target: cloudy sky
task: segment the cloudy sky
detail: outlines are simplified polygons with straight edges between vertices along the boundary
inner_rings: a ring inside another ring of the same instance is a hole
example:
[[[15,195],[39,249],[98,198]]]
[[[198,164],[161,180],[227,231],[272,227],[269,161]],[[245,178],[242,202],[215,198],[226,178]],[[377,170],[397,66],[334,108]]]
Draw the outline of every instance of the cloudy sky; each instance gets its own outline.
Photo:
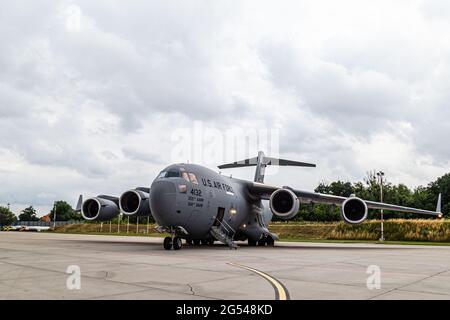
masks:
[[[249,132],[272,132],[275,138],[268,149],[284,157],[317,163],[317,169],[295,168],[269,169],[266,182],[311,190],[321,181],[343,180],[358,181],[371,169],[384,170],[390,183],[404,182],[411,187],[426,184],[450,170],[450,2],[445,0],[349,1],[167,1],[10,1],[3,3],[0,15],[0,206],[10,203],[15,212],[33,204],[43,216],[55,200],[63,199],[75,205],[78,194],[92,195],[103,193],[118,195],[130,187],[147,186],[167,163],[191,161],[213,168],[217,162],[239,160],[265,145],[250,145],[245,153],[223,141],[245,139]],[[225,172],[236,176],[252,179],[253,170],[247,168]]]

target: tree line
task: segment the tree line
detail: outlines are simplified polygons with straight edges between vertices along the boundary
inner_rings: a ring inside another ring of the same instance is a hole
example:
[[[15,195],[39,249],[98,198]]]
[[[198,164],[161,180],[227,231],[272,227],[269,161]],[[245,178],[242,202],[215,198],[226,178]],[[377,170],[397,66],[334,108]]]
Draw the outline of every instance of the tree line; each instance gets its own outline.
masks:
[[[40,220],[34,207],[30,206],[24,209],[17,215],[15,214],[7,207],[0,206],[0,226],[4,226],[11,225],[18,221],[38,221]],[[65,201],[56,201],[53,208],[48,215],[49,221],[83,221],[81,214],[75,211],[71,205]],[[130,223],[136,223],[139,217],[131,216],[129,219]],[[118,216],[112,220],[115,224],[118,220]],[[141,217],[140,223],[148,220]],[[154,222],[153,217],[150,217],[150,222]],[[122,222],[126,221],[122,218]]]
[[[406,185],[402,184],[395,185],[388,182],[383,182],[383,202],[435,211],[439,193],[442,193],[442,211],[447,219],[450,213],[450,172],[425,186],[420,186],[414,189],[410,189]],[[363,181],[354,183],[339,180],[329,183],[321,182],[314,191],[321,193],[347,197],[353,194],[363,199],[371,201],[380,201],[380,186],[375,172],[368,172]],[[317,204],[302,204],[300,208],[299,213],[294,219],[298,221],[340,221],[340,208],[333,206]],[[0,226],[10,225],[18,221],[35,221],[39,220],[35,209],[31,206],[23,209],[17,217],[8,207],[0,207]],[[50,221],[54,220],[56,211],[56,221],[79,221],[83,220],[80,213],[77,213],[70,204],[64,201],[57,201],[49,214]],[[427,216],[405,213],[396,213],[385,211],[385,218],[427,218]],[[369,210],[369,219],[375,219],[379,218],[379,210]],[[131,216],[130,223],[136,223],[137,217]],[[116,223],[118,218],[113,219]],[[151,222],[155,221],[150,217]],[[279,219],[274,217],[275,221]]]
[[[34,207],[30,206],[24,209],[17,215],[15,214],[7,207],[0,206],[0,226],[11,225],[18,221],[38,221],[40,220]],[[70,204],[64,201],[56,201],[53,208],[48,215],[50,221],[56,220],[57,221],[78,221],[83,220],[81,215],[74,210]]]
[[[450,173],[449,173],[428,184],[427,186],[420,186],[414,189],[410,189],[404,184],[399,184],[395,185],[388,182],[383,182],[383,202],[404,206],[417,208],[435,211],[439,193],[442,193],[442,210],[444,217],[448,218],[450,209]],[[340,180],[329,183],[321,182],[314,192],[347,197],[353,194],[365,200],[380,202],[380,184],[374,171],[367,173],[366,177],[360,182],[352,183]],[[308,221],[337,221],[341,220],[339,207],[319,204],[307,204],[301,206],[298,215],[293,219]],[[415,214],[385,211],[384,219],[397,218],[432,218],[432,216],[427,216]],[[369,214],[368,219],[379,219],[379,210],[369,210]]]

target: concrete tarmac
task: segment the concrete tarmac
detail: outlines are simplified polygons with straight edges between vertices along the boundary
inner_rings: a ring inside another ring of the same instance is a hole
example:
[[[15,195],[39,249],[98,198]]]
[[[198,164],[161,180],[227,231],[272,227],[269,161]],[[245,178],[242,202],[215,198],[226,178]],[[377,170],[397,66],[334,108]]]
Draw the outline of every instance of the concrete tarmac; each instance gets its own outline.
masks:
[[[191,247],[185,246],[179,251],[164,251],[161,238],[14,232],[0,232],[0,299],[266,299],[271,300],[277,297],[287,297],[291,299],[450,299],[450,246],[422,246],[320,243],[289,243],[277,242],[275,247],[251,247],[241,244],[238,250],[231,250],[222,245]],[[277,292],[277,288],[284,288],[286,292]],[[80,271],[79,283],[76,270]],[[372,289],[367,286],[368,279]],[[377,278],[380,286],[377,290]],[[75,288],[80,283],[80,289]]]

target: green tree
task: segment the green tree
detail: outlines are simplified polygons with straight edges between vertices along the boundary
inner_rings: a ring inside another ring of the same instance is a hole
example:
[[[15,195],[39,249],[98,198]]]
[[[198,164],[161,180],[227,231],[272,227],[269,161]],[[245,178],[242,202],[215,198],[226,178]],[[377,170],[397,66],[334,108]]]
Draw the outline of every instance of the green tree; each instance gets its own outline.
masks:
[[[439,193],[443,194],[442,195],[442,211],[446,217],[450,217],[450,173],[448,173],[428,185],[428,207],[430,210],[434,210],[436,205]]]
[[[430,183],[426,187],[420,186],[413,190],[409,189],[406,185],[402,184],[394,185],[385,181],[383,184],[383,202],[409,207],[418,208],[433,211],[436,209],[436,205],[439,193],[442,193],[442,211],[445,217],[450,217],[450,173],[449,173]],[[365,200],[380,202],[380,187],[378,178],[375,171],[369,171],[362,182],[357,182],[353,184],[349,182],[337,181],[329,183],[321,182],[314,191],[320,193],[347,197],[353,194]],[[340,220],[340,208],[321,204],[301,204],[298,215],[293,219],[308,221],[333,221]],[[383,218],[435,218],[430,216],[408,213],[394,212],[386,210]],[[378,219],[380,216],[380,210],[369,210],[369,219]],[[273,221],[281,220],[274,216]]]
[[[16,220],[17,222],[17,217],[11,212],[9,208],[0,206],[0,226],[5,226],[13,224]]]
[[[78,220],[82,220],[82,219],[81,215],[74,210],[71,206],[71,205],[64,201],[57,201],[54,206],[50,213],[50,218],[53,222],[53,220],[55,216],[55,209],[56,211],[56,221],[61,221]]]
[[[32,207],[34,206],[29,206],[23,210],[19,216],[19,220],[22,221],[38,221],[39,219],[40,218],[36,217],[36,210]]]
[[[326,194],[331,194],[339,196],[343,196],[347,197],[354,193],[354,189],[351,183],[349,182],[344,182],[339,180],[335,182],[333,182],[330,184],[326,184],[322,181],[319,185],[315,190],[315,192]]]

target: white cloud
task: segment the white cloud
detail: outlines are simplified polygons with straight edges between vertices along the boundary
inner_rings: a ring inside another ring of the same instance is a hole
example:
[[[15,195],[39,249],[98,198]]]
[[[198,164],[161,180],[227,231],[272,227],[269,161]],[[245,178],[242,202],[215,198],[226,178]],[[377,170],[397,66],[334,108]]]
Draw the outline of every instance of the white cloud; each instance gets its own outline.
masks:
[[[14,208],[32,204],[47,211],[55,199],[64,199],[74,204],[78,194],[118,193],[135,186],[148,185],[159,170],[172,160],[173,141],[170,133],[176,128],[192,132],[193,123],[201,120],[205,128],[217,130],[271,128],[279,129],[281,155],[318,163],[318,169],[283,168],[267,178],[269,182],[311,189],[321,180],[343,179],[360,180],[369,169],[384,169],[392,182],[405,182],[411,186],[427,183],[448,170],[450,151],[447,141],[450,91],[450,34],[446,32],[448,7],[445,1],[331,1],[213,1],[162,1],[126,4],[118,1],[40,1],[32,4],[8,3],[0,13],[0,37],[2,44],[0,55],[0,174],[0,203],[12,203]],[[232,173],[251,179],[254,171],[243,168]]]

